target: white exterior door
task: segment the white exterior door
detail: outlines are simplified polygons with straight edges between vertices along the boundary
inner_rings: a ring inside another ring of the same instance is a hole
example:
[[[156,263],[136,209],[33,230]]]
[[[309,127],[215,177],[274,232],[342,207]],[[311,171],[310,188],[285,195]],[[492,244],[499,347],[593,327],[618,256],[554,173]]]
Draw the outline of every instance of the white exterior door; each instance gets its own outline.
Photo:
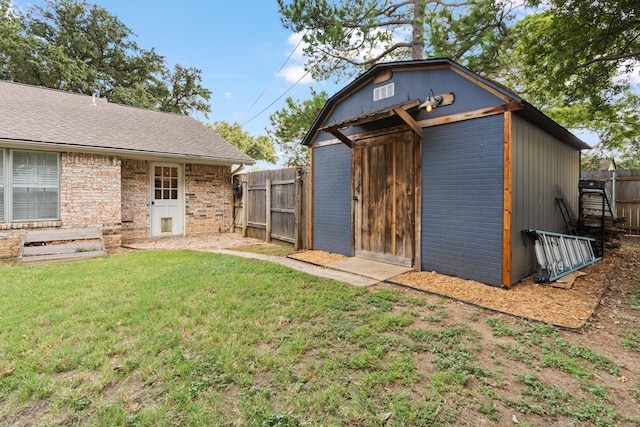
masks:
[[[180,165],[174,164],[155,163],[151,165],[151,236],[156,237],[163,236],[184,235],[184,184],[183,171]]]

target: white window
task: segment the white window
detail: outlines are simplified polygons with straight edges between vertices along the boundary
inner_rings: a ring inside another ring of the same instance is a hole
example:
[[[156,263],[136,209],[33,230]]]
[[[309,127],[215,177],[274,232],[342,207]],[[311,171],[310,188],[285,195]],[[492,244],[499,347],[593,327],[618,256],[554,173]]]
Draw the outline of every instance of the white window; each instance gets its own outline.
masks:
[[[59,216],[59,153],[23,151],[17,150],[4,150],[0,163],[4,171],[1,175],[2,179],[0,203],[2,207],[2,221],[19,221],[56,220]]]
[[[155,200],[174,200],[178,199],[178,167],[156,166],[154,174],[154,196]]]

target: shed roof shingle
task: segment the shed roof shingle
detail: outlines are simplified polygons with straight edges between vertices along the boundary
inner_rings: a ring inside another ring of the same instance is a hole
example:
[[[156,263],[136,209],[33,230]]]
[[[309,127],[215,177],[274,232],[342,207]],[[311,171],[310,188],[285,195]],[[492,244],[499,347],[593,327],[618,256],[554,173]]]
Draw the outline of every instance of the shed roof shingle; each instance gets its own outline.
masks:
[[[253,159],[196,120],[188,116],[162,112],[110,103],[103,99],[56,90],[5,81],[0,81],[0,140],[30,143],[41,143],[55,145],[60,149],[89,150],[104,150],[122,155],[126,153],[133,154],[187,159],[209,163],[238,164],[254,164]]]

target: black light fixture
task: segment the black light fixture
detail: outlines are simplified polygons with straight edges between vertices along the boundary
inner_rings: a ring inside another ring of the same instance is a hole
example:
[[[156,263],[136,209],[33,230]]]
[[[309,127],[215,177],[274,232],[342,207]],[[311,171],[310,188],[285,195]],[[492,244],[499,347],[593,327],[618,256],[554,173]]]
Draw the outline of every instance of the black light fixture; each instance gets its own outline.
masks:
[[[423,102],[420,106],[421,110],[423,108],[428,112],[430,112],[435,108],[442,104],[443,98],[442,96],[435,96],[433,90],[430,88],[428,92],[428,95],[424,103]]]

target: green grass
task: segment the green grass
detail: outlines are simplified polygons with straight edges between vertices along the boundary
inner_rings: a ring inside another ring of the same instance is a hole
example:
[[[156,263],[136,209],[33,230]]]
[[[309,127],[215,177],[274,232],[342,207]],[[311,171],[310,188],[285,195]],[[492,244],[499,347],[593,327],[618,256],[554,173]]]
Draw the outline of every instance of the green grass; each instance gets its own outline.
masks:
[[[506,324],[501,316],[486,319],[500,345],[473,327],[485,313],[475,309],[468,325],[455,322],[443,302],[429,303],[416,295],[385,288],[360,288],[294,271],[279,265],[217,254],[188,251],[146,251],[110,255],[104,258],[61,264],[25,266],[12,263],[0,263],[0,424],[119,426],[221,425],[276,426],[321,425],[444,425],[510,422],[513,410],[525,417],[553,415],[559,424],[590,423],[609,425],[632,417],[616,412],[607,389],[598,382],[598,377],[620,374],[614,362],[591,349],[562,340],[554,327],[526,322]],[[546,383],[537,372],[552,372],[574,382],[580,392],[571,394]],[[510,365],[522,362],[534,370],[519,375]],[[517,384],[517,396],[502,389],[508,383]]]
[[[239,251],[248,252],[266,255],[279,256],[284,257],[294,252],[293,245],[284,242],[282,243],[259,244],[253,245],[235,247],[229,248],[232,250]]]

